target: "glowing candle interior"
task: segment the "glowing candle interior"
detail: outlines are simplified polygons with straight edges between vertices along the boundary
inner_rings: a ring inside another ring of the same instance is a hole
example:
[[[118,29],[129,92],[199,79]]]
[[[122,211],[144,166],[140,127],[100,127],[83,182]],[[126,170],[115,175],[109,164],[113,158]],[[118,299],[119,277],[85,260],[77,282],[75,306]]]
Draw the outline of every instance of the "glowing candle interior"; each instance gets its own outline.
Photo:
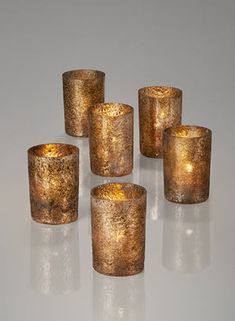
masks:
[[[186,172],[190,172],[189,173],[193,171],[193,165],[191,163],[187,163],[186,162],[185,167]]]

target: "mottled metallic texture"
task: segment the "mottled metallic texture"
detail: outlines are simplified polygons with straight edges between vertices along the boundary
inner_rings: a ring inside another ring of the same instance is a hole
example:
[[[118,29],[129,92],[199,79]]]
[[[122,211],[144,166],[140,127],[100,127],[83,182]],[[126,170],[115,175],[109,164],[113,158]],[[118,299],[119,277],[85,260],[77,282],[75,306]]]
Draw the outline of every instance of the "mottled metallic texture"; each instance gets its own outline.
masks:
[[[133,168],[133,108],[125,104],[113,103],[104,103],[102,104],[97,104],[90,108],[89,113],[89,137],[90,159],[91,169],[93,173],[102,176],[122,176],[130,174]]]
[[[79,174],[79,149],[73,145],[61,144],[45,144],[32,147],[28,150],[28,159],[29,181],[30,193],[31,211],[32,219],[40,223],[49,224],[60,224],[69,223],[77,220],[78,214],[78,196]]]
[[[64,105],[65,129],[66,133],[73,136],[88,136],[88,109],[95,104],[104,102],[104,90],[105,74],[100,71],[85,69],[75,70],[66,72],[62,75],[63,81]]]
[[[91,206],[92,228],[93,267],[97,272],[108,275],[115,276],[126,276],[140,273],[144,267],[145,241],[146,200],[146,190],[141,186],[129,183],[108,183],[96,187],[91,190]]]
[[[206,201],[209,196],[210,168],[211,150],[211,130],[203,127],[193,126],[182,126],[184,125],[166,129],[164,133],[164,185],[165,197],[170,201],[181,203],[196,203]]]
[[[162,143],[163,133],[164,129],[181,124],[182,104],[182,91],[179,89],[171,87],[163,87],[152,86],[150,87],[146,87],[139,89],[138,93],[139,99],[139,116],[140,138],[140,151],[144,156],[156,158],[157,157],[162,157]]]

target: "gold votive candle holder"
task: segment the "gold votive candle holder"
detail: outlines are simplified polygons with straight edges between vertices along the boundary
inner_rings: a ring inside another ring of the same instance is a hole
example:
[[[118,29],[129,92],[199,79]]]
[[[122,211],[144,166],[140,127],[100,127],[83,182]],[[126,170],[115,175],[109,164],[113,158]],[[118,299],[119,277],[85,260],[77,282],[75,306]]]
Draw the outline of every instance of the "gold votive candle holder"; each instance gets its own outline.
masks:
[[[64,108],[65,125],[65,129],[66,133],[72,136],[88,136],[88,110],[91,106],[95,104],[104,102],[104,91],[105,73],[101,71],[86,69],[81,69],[79,70],[74,70],[63,73],[62,77],[63,79]]]
[[[78,198],[79,176],[79,149],[71,144],[44,144],[31,147],[28,151],[28,166],[29,178],[30,198],[32,219],[40,223],[49,224],[63,224],[72,222],[78,219]]]
[[[141,272],[144,267],[145,245],[145,231],[146,209],[146,190],[142,186],[129,183],[108,183],[96,187],[91,190],[92,245],[93,253],[93,267],[98,273],[114,276],[127,276],[136,274]]]
[[[102,176],[107,176],[111,177],[128,175],[132,172],[133,166],[133,108],[129,105],[117,103],[104,103],[100,104],[97,104],[89,109],[89,137],[90,159],[91,171],[95,174]]]
[[[152,86],[139,89],[138,93],[139,101],[139,116],[140,138],[140,151],[144,156],[156,158],[158,157],[162,157],[162,151],[163,133],[166,128],[181,124],[182,106],[182,91],[178,88],[163,86]]]
[[[164,190],[166,199],[173,202],[182,203],[199,203],[207,200],[209,196],[210,170],[211,152],[211,143],[212,135],[211,130],[203,127],[195,126],[187,126],[183,125],[166,129],[164,133]]]

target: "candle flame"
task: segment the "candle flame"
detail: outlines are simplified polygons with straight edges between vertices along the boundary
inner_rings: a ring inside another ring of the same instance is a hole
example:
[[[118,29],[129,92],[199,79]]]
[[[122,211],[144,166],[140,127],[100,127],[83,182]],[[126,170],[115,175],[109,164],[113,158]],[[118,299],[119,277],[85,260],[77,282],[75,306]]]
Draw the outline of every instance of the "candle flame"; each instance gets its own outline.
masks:
[[[186,171],[188,172],[192,172],[193,168],[193,165],[191,163],[187,163],[186,166]]]

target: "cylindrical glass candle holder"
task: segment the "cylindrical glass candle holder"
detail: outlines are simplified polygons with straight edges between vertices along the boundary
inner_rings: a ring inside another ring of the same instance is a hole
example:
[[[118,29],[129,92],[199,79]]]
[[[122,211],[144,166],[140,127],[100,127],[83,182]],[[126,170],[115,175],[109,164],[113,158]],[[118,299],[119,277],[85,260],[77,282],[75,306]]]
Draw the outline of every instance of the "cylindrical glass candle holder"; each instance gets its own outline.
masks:
[[[156,158],[158,157],[162,157],[162,151],[163,131],[169,127],[181,124],[182,104],[182,91],[176,88],[163,86],[152,86],[139,89],[138,93],[139,99],[139,116],[140,138],[140,151],[144,156]]]
[[[91,171],[95,174],[102,176],[122,176],[130,174],[133,168],[133,108],[128,105],[116,103],[104,103],[95,105],[89,109],[89,139],[90,157]]]
[[[146,190],[141,186],[129,183],[108,183],[96,187],[91,190],[91,206],[92,228],[93,267],[97,272],[108,275],[115,276],[126,276],[140,273],[144,267],[145,241],[146,200]]]
[[[31,211],[32,219],[40,223],[49,224],[62,224],[72,222],[78,219],[78,196],[79,174],[79,149],[73,145],[63,144],[43,144],[32,147],[28,150],[28,160],[29,182],[30,193]]]
[[[211,139],[212,135],[211,130],[203,127],[195,126],[185,126],[183,125],[166,129],[164,133],[164,187],[165,197],[170,201],[180,203],[199,203],[207,200],[209,196],[210,168],[211,152]]]
[[[100,71],[85,69],[79,70],[74,70],[66,72],[62,75],[63,81],[64,105],[65,126],[65,130],[67,134],[74,136],[88,136],[88,109],[95,104],[104,102],[104,90],[105,74]]]

